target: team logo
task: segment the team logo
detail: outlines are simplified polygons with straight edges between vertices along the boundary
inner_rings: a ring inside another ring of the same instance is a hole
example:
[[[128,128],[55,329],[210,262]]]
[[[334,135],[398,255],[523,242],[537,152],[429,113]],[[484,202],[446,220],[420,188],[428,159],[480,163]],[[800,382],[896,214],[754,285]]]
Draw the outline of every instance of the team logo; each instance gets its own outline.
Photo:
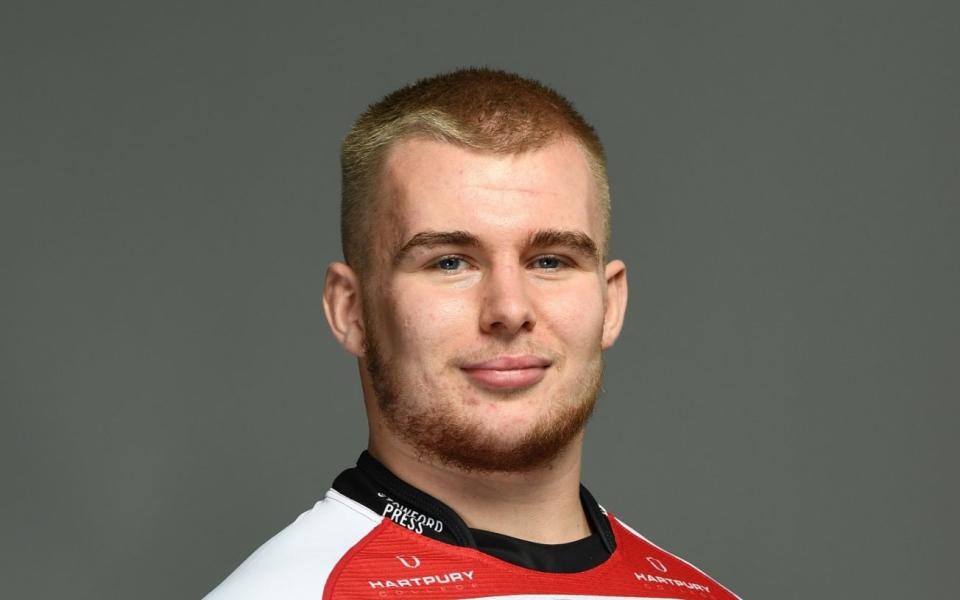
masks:
[[[666,573],[668,568],[659,560],[653,557],[647,557],[647,560],[653,568],[661,572]]]
[[[409,568],[414,569],[419,567],[421,563],[419,558],[413,555],[406,556],[402,555],[397,555],[396,557],[405,567]]]

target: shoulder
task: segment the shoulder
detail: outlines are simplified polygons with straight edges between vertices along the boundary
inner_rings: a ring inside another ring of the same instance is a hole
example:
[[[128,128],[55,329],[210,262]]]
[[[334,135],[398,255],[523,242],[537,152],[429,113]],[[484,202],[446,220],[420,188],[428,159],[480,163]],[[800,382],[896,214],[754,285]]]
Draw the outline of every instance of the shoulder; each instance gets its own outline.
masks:
[[[618,551],[627,557],[628,563],[632,565],[633,576],[640,583],[652,590],[672,589],[710,594],[713,598],[739,600],[739,597],[694,565],[655,544],[625,523],[610,515],[610,520],[615,532],[618,544]]]
[[[207,596],[204,600],[287,600],[314,599],[322,597],[327,576],[343,555],[361,540],[381,522],[382,518],[367,508],[331,489],[323,499],[255,551],[222,583]]]

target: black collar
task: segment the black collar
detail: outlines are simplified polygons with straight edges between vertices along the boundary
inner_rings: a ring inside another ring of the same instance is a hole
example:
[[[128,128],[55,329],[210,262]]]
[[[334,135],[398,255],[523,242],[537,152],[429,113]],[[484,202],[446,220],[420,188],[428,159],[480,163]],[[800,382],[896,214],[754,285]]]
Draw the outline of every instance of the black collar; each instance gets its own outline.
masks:
[[[571,543],[552,545],[535,543],[495,533],[469,528],[457,513],[440,501],[401,480],[365,451],[359,457],[356,468],[347,469],[335,479],[333,486],[335,490],[416,533],[447,543],[476,549],[517,565],[548,572],[575,572],[585,570],[601,563],[613,553],[616,547],[615,539],[607,517],[596,501],[584,486],[580,485],[580,499],[592,533],[589,537]]]

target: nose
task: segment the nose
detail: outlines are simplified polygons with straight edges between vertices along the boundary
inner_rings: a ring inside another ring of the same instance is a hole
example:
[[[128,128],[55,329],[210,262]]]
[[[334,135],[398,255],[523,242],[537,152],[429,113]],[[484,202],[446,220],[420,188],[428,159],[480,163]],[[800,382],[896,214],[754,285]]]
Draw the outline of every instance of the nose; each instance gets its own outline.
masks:
[[[531,331],[536,323],[535,311],[529,293],[525,270],[517,265],[493,267],[486,275],[483,290],[480,328],[483,332],[498,335],[512,336],[523,330]]]

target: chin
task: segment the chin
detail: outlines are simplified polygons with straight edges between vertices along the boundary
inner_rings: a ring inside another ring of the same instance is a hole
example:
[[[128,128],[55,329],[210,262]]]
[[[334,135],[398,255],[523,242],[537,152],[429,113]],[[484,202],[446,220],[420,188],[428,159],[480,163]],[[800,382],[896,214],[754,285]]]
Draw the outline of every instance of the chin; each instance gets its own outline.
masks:
[[[391,435],[428,461],[465,471],[480,472],[526,472],[545,467],[579,437],[591,413],[599,391],[601,369],[586,373],[584,377],[558,389],[551,377],[530,386],[504,393],[492,393],[481,387],[464,387],[447,380],[442,382],[426,377],[416,377],[411,381],[383,359],[372,340],[367,346],[367,366],[379,416]]]

